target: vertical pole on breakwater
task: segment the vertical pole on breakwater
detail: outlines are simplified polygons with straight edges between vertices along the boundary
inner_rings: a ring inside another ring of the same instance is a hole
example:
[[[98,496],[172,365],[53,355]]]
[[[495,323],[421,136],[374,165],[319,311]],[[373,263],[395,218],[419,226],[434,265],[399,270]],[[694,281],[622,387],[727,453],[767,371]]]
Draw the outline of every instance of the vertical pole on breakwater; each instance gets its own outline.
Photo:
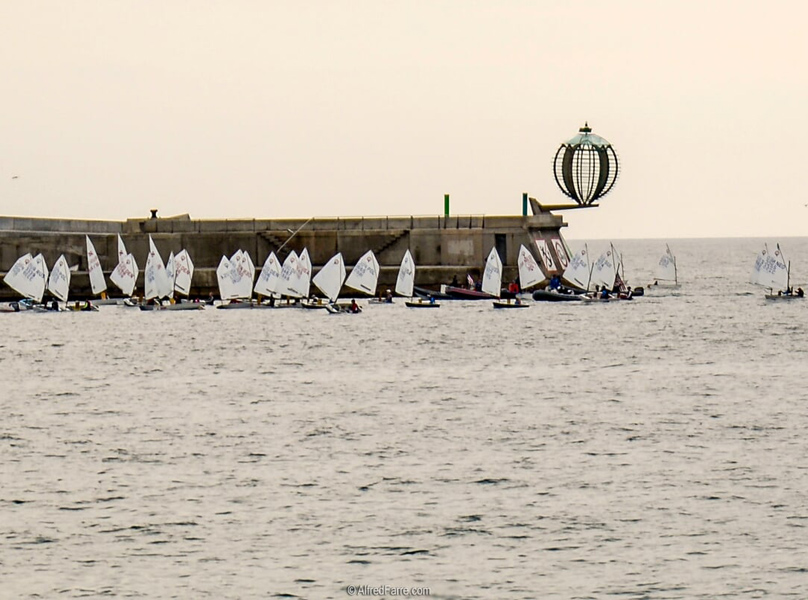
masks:
[[[444,214],[447,218],[448,217],[450,213],[450,195],[445,193],[444,198]]]
[[[522,216],[527,216],[528,202],[528,194],[523,192],[522,197]]]

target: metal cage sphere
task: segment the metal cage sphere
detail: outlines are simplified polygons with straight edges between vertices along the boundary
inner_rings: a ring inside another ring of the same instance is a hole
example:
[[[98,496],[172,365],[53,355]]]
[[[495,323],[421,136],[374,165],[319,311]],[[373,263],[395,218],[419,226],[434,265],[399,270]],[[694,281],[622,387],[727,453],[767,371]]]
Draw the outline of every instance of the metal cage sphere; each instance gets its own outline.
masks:
[[[561,145],[554,158],[554,174],[557,185],[565,195],[571,198],[579,205],[584,206],[591,205],[610,191],[617,179],[619,165],[616,153],[608,141],[596,135],[591,134],[591,130],[586,123],[576,136]]]

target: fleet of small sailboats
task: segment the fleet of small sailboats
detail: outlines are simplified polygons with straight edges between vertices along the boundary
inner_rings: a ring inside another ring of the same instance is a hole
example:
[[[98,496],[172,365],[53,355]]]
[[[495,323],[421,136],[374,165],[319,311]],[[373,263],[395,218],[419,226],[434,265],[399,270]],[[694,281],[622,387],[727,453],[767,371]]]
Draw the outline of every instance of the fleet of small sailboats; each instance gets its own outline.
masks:
[[[365,252],[348,274],[342,254],[338,252],[312,277],[313,270],[308,250],[304,248],[300,254],[290,251],[282,265],[274,252],[270,252],[256,280],[255,267],[248,252],[239,249],[230,257],[223,256],[216,271],[221,301],[219,308],[278,307],[277,301],[286,298],[286,306],[327,309],[331,313],[361,312],[354,299],[350,306],[338,300],[343,287],[371,297],[375,297],[381,268],[372,250]],[[561,280],[566,288],[535,289],[532,297],[594,300],[631,298],[631,289],[624,283],[622,257],[612,244],[592,263],[585,243],[569,262],[563,272],[553,276],[553,281]],[[143,304],[131,301],[127,303],[148,310],[195,310],[203,307],[203,303],[189,301],[195,265],[186,249],[170,254],[165,265],[153,238],[149,236],[149,250],[144,271]],[[26,254],[18,258],[3,280],[25,300],[13,304],[15,309],[62,310],[58,302],[68,308],[72,271],[65,256],[61,254],[49,270],[42,254]],[[491,248],[486,261],[479,292],[484,297],[494,298],[494,308],[525,308],[531,305],[523,301],[523,294],[546,283],[546,276],[528,248],[521,244],[517,261],[519,284],[515,297],[507,297],[502,290],[503,263],[496,248]],[[778,243],[772,251],[765,243],[753,266],[749,281],[766,289],[765,298],[770,300],[803,298],[803,290],[792,290],[790,266]],[[395,294],[404,298],[406,307],[441,307],[433,298],[415,286],[416,267],[411,252],[406,249],[399,268],[395,286]],[[134,293],[139,271],[136,260],[118,235],[118,262],[108,278],[128,298]],[[86,235],[87,271],[94,303],[118,302],[122,299],[107,298],[107,285],[97,251],[90,237]],[[676,258],[668,244],[654,271],[654,288],[678,288],[680,284]],[[311,294],[311,284],[325,296],[326,302]],[[594,287],[602,290],[603,296],[589,292]],[[392,293],[387,289],[387,301],[381,303],[391,303]],[[0,307],[0,312],[10,312],[9,305]],[[46,293],[53,299],[42,305]]]

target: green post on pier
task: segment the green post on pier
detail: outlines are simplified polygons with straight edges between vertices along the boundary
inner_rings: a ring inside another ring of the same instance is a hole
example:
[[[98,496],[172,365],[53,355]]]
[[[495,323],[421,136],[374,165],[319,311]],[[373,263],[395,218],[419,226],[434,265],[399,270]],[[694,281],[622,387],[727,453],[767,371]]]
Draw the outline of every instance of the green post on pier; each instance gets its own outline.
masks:
[[[527,216],[528,204],[528,194],[523,192],[522,197],[522,216]]]
[[[444,197],[444,213],[446,217],[448,217],[450,213],[450,198],[449,194],[445,194]]]

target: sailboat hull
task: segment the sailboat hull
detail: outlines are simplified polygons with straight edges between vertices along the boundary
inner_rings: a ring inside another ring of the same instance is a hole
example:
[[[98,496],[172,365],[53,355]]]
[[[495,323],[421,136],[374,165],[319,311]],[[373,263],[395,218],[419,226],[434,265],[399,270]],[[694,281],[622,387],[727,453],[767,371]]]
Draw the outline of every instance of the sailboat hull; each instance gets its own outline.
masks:
[[[188,302],[179,303],[170,305],[141,305],[140,309],[144,311],[155,310],[170,310],[174,311],[191,310],[203,310],[205,305],[201,303]]]
[[[495,296],[485,292],[456,287],[447,286],[443,292],[452,299],[471,300],[483,300],[496,298]]]
[[[558,292],[552,292],[544,290],[535,290],[532,296],[534,301],[546,301],[550,302],[573,301],[582,301],[583,295],[569,294]]]
[[[498,301],[494,301],[492,306],[496,309],[526,308],[529,308],[530,304],[524,303],[504,302]]]
[[[423,302],[419,301],[405,301],[405,306],[411,308],[439,308],[440,304],[436,302],[431,302],[427,301]]]

